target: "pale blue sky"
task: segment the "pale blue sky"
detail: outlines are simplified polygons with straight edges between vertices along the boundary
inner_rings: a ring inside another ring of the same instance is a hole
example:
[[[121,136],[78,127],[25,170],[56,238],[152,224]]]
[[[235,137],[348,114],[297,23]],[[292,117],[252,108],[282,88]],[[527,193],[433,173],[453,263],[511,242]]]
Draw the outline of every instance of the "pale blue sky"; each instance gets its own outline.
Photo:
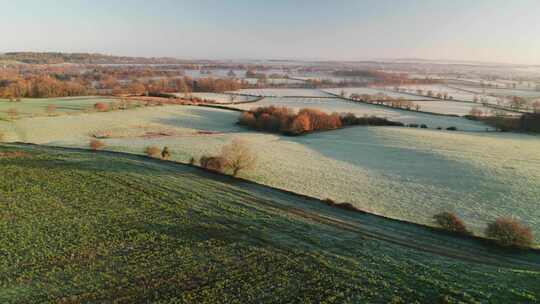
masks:
[[[318,0],[195,0],[191,1],[156,0],[152,1],[134,0],[0,0],[0,52],[25,50],[42,51],[97,52],[119,55],[158,56],[170,56],[182,58],[215,58],[219,59],[264,58],[356,60],[379,58],[412,58],[474,60],[540,64],[540,0]]]

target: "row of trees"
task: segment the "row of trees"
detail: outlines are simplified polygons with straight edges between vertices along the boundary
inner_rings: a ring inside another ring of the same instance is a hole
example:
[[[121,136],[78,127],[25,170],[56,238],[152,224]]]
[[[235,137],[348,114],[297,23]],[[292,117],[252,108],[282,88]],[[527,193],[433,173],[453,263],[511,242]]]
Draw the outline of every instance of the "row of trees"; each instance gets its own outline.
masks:
[[[373,95],[367,94],[352,94],[349,98],[355,101],[359,101],[374,104],[384,105],[390,107],[403,109],[420,111],[420,105],[401,97],[399,98],[394,98],[381,93]]]
[[[231,143],[223,147],[221,153],[216,156],[202,156],[199,161],[201,167],[214,171],[223,173],[230,172],[233,176],[237,176],[242,171],[254,168],[256,161],[256,156],[246,142],[240,139],[234,139]],[[194,163],[194,159],[190,162]]]

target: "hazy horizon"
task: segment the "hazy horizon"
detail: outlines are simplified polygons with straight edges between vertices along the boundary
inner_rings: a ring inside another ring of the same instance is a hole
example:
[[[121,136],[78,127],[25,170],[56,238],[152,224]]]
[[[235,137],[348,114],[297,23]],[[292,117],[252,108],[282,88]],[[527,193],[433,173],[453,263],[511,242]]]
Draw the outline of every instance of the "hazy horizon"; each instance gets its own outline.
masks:
[[[540,39],[536,39],[540,31],[540,26],[535,19],[540,11],[540,2],[532,0],[504,1],[500,0],[454,1],[447,3],[426,0],[382,1],[274,1],[270,3],[263,1],[183,1],[161,0],[148,3],[139,0],[129,1],[58,1],[45,5],[37,0],[13,2],[1,1],[4,14],[0,24],[5,29],[0,52],[17,51],[85,52],[127,56],[168,57],[192,59],[276,59],[355,61],[364,60],[413,58],[435,60],[469,61],[540,65]]]

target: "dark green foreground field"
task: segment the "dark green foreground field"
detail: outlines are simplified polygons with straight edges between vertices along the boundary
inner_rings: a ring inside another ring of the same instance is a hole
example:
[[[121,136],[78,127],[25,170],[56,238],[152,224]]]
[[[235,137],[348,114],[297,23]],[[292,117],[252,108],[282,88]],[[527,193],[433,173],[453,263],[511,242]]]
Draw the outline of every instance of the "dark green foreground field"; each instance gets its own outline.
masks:
[[[432,303],[478,302],[525,303],[540,301],[540,254],[532,251],[517,253],[502,251],[478,240],[457,238],[418,226],[326,206],[315,200],[205,172],[187,166],[121,154],[101,153],[18,145],[0,145],[0,169],[0,303],[77,303],[81,302],[156,303],[343,303],[351,302]],[[23,151],[28,155],[12,155],[6,151]]]

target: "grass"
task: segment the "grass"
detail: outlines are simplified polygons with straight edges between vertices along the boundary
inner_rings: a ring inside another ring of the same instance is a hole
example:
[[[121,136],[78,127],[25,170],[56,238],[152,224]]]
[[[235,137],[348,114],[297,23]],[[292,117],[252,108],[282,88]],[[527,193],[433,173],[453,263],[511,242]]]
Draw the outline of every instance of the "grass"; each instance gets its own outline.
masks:
[[[327,206],[320,202],[187,167],[141,157],[98,152],[89,152],[4,144],[0,149],[3,153],[17,151],[26,152],[25,158],[0,158],[1,176],[0,233],[0,302],[5,303],[37,302],[66,303],[92,302],[101,303],[206,303],[227,302],[273,303],[434,302],[532,302],[539,302],[540,256],[536,253],[510,253],[493,248],[488,250],[476,241],[441,234],[415,226],[363,214],[353,213]]]
[[[8,111],[11,109],[16,109],[18,113],[17,117],[19,118],[65,114],[83,112],[86,110],[93,110],[94,104],[98,102],[109,103],[117,101],[117,100],[110,98],[88,96],[86,97],[76,97],[54,98],[33,99],[29,98],[24,98],[19,102],[9,102],[9,100],[4,99],[0,99],[0,118],[4,119],[8,118]],[[57,108],[50,114],[47,110],[48,105],[53,105]]]
[[[537,136],[490,132],[452,132],[406,128],[387,128],[383,127],[351,128],[293,138],[247,131],[235,124],[239,114],[234,112],[196,107],[163,106],[105,113],[82,114],[75,116],[41,117],[20,120],[0,126],[5,127],[6,139],[61,146],[86,148],[93,134],[111,134],[109,138],[102,138],[107,150],[122,151],[141,154],[147,146],[170,147],[171,160],[187,162],[193,157],[198,158],[203,155],[218,155],[222,147],[236,138],[244,139],[255,150],[258,160],[254,170],[243,172],[240,176],[268,185],[324,199],[331,198],[341,202],[349,202],[361,209],[391,217],[426,224],[433,224],[432,216],[443,211],[453,211],[477,234],[482,235],[487,223],[504,216],[515,216],[531,227],[535,235],[540,235],[540,210],[536,207],[540,193],[540,163],[538,157],[540,142]],[[171,136],[145,136],[164,133]],[[211,131],[207,135],[199,131]]]

